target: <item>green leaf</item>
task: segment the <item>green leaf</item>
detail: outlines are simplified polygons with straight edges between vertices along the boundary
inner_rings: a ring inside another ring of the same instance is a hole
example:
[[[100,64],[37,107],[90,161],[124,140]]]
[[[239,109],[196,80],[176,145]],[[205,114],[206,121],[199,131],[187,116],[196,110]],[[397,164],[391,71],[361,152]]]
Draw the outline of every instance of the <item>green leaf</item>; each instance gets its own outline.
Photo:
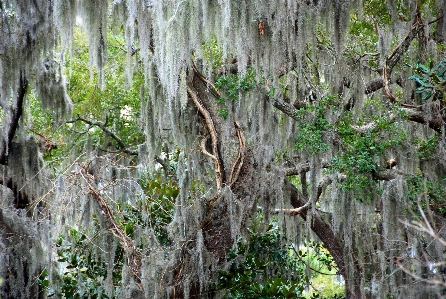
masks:
[[[431,97],[432,93],[431,91],[428,91],[423,95],[422,100],[425,101],[429,99]]]
[[[429,74],[430,73],[428,68],[426,66],[422,64],[418,64],[416,69],[419,71],[420,71],[425,74]]]

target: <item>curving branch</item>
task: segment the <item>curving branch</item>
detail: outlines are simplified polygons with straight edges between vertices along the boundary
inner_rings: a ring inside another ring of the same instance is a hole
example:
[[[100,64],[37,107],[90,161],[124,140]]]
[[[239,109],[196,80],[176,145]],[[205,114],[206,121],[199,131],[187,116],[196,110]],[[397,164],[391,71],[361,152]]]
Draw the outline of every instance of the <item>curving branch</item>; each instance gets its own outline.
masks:
[[[79,121],[81,121],[91,126],[95,126],[98,127],[105,133],[115,140],[119,147],[120,151],[128,154],[137,156],[138,155],[138,151],[131,150],[127,148],[127,147],[120,137],[119,137],[113,132],[109,129],[107,127],[107,123],[102,122],[98,121],[91,121],[87,119],[81,118],[83,117],[78,116],[78,118],[70,121],[67,121],[67,123],[71,123]]]
[[[209,134],[210,134],[211,140],[212,153],[209,153],[206,149],[206,137],[202,140],[201,145],[201,149],[204,154],[212,158],[214,162],[217,190],[221,190],[224,180],[224,168],[219,154],[218,145],[218,141],[217,134],[213,120],[210,113],[206,107],[192,87],[187,86],[187,92],[190,97],[200,113],[202,114],[205,120]]]
[[[217,99],[221,97],[221,93],[219,91],[212,82],[205,77],[198,69],[195,62],[192,59],[192,64],[194,71],[195,74],[197,74],[198,78],[209,88],[212,93]]]
[[[339,270],[339,273],[345,278],[347,278],[343,251],[340,244],[340,240],[336,236],[330,226],[330,225],[325,222],[319,212],[315,211],[316,212],[311,214],[312,220],[310,224],[312,230],[324,244],[332,256]],[[297,208],[305,205],[307,201],[302,196],[295,186],[287,180],[284,181],[284,189],[290,191],[290,200],[293,207]],[[361,298],[359,286],[355,285],[353,289],[347,288],[347,294],[346,298]],[[308,209],[299,214],[306,221],[308,214]],[[345,285],[349,285],[347,281]]]
[[[317,191],[314,201],[313,203],[311,199],[310,201],[306,195],[302,193],[301,197],[305,202],[306,203],[300,206],[296,207],[292,209],[276,209],[275,212],[283,212],[289,214],[290,214],[290,216],[302,215],[302,214],[307,212],[309,208],[311,208],[320,198],[320,197],[326,188],[332,183],[335,176],[341,181],[346,179],[346,176],[342,174],[338,174],[333,176],[334,175],[325,176],[319,183],[317,187]]]

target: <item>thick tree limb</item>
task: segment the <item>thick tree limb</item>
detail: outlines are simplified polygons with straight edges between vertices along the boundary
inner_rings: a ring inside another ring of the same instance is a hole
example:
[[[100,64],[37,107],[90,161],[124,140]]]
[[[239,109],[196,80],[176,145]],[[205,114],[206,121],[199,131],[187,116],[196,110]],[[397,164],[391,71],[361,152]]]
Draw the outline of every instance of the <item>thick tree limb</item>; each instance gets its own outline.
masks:
[[[27,80],[21,72],[19,85],[19,89],[15,105],[11,112],[12,116],[11,117],[11,121],[9,125],[9,128],[7,132],[6,138],[3,139],[3,146],[2,151],[0,154],[0,165],[6,165],[8,161],[8,151],[11,146],[14,137],[19,124],[20,117],[22,116],[23,110],[23,104],[25,96],[27,91],[28,84]]]
[[[294,107],[294,106],[283,101],[277,98],[272,98],[272,105],[276,108],[284,113],[293,119],[297,121],[301,120],[300,119],[298,116],[298,112],[299,110]]]
[[[441,132],[441,129],[444,124],[444,122],[440,115],[435,118],[430,118],[426,112],[420,110],[402,107],[398,111],[406,115],[408,120],[419,123],[423,124],[427,124],[430,128],[438,132]],[[364,125],[360,126],[353,125],[352,128],[359,133],[363,134],[374,131],[377,127],[378,123],[373,121]],[[398,118],[398,113],[391,113],[388,117],[388,123],[394,123]]]
[[[316,213],[311,215],[312,219],[311,228],[314,232],[324,244],[332,256],[338,268],[341,275],[345,278],[347,278],[343,252],[340,242],[329,225],[323,220],[320,214],[316,212]],[[290,200],[293,207],[297,208],[305,205],[306,203],[305,199],[300,194],[294,185],[293,185],[287,180],[285,180],[284,187],[285,189],[290,191]],[[347,280],[346,284],[347,286],[347,294],[346,298],[352,298],[357,299],[361,298],[359,286],[350,286]],[[304,219],[306,221],[308,210],[299,214]]]
[[[317,202],[324,191],[333,181],[333,175],[328,175],[323,178],[318,184],[316,196],[313,204],[311,200],[307,199],[309,198],[304,194],[302,192],[301,196],[305,202],[305,204],[301,206],[293,208],[294,209],[276,209],[275,212],[283,212],[291,215],[292,216],[301,215],[302,213],[306,213],[311,206]],[[347,176],[340,174],[336,176],[341,180],[345,180]]]
[[[404,175],[404,173],[395,169],[380,169],[380,170],[373,172],[372,173],[373,178],[377,180],[381,180],[388,181],[395,179],[400,176],[403,175]]]
[[[308,172],[310,169],[310,164],[308,163],[303,163],[296,166],[297,167],[292,167],[285,169],[285,175],[288,176],[298,175],[302,173],[303,172]]]
[[[214,162],[217,190],[221,190],[224,180],[224,169],[219,155],[217,134],[213,120],[208,110],[197,94],[192,87],[188,86],[186,91],[194,103],[198,110],[203,116],[205,120],[207,127],[209,133],[211,138],[212,154],[207,151],[205,147],[206,139],[202,139],[201,148],[202,152],[212,158]]]
[[[406,108],[402,108],[400,109],[408,115],[408,119],[415,122],[423,124],[427,124],[430,128],[440,133],[441,133],[442,127],[445,125],[443,120],[441,116],[437,116],[436,118],[432,118],[428,116],[425,112],[419,110],[415,110]]]

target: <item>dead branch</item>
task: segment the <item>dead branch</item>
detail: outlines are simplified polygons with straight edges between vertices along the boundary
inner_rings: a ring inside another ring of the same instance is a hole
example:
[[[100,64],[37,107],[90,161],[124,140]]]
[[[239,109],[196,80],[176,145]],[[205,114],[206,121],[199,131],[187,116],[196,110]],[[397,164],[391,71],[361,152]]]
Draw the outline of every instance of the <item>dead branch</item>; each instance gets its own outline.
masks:
[[[94,186],[94,176],[89,173],[88,169],[88,165],[80,165],[80,174],[88,186],[88,193],[92,195],[96,200],[101,210],[104,214],[110,226],[110,229],[114,236],[118,238],[127,252],[130,252],[131,260],[131,264],[129,265],[136,279],[136,281],[142,290],[140,274],[141,261],[136,248],[131,240],[116,221],[113,212],[105,200],[102,196],[99,189]]]

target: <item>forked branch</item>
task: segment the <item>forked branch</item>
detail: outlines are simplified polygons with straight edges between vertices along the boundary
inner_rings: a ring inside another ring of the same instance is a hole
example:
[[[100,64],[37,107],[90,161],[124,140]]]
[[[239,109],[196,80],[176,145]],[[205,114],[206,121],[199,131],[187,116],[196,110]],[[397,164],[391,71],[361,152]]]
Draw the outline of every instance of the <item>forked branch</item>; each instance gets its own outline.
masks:
[[[214,123],[210,113],[206,107],[192,87],[188,86],[187,88],[187,92],[194,104],[197,108],[204,118],[209,134],[211,138],[211,143],[212,153],[209,153],[206,149],[206,137],[202,140],[201,145],[201,151],[206,155],[212,158],[214,165],[215,169],[217,190],[221,190],[224,180],[224,169],[219,155],[218,146],[218,141],[217,134]]]

